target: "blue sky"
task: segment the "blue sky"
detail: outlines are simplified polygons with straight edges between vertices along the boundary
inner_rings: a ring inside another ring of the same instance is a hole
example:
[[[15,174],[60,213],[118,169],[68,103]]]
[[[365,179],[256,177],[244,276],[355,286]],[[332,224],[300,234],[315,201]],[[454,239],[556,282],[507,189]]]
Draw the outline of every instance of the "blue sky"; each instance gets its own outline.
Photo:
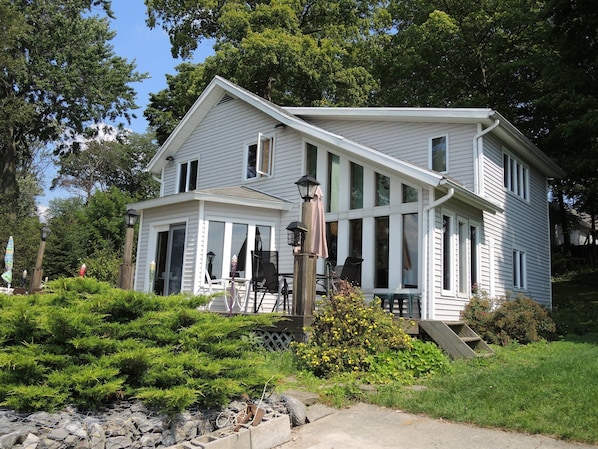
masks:
[[[172,57],[167,33],[159,27],[152,30],[145,24],[146,14],[146,8],[142,0],[114,0],[111,5],[116,19],[111,22],[112,28],[118,33],[111,43],[114,47],[114,53],[136,63],[136,70],[142,73],[147,73],[149,77],[141,82],[132,84],[137,93],[136,102],[139,108],[133,111],[137,117],[128,127],[138,133],[144,133],[147,129],[148,124],[143,115],[145,109],[149,101],[149,95],[160,91],[167,87],[165,74],[176,74],[175,67],[183,61]],[[50,191],[49,186],[56,172],[54,168],[47,170],[45,182],[46,186],[45,195],[39,198],[38,203],[44,208],[52,199],[70,197],[71,193],[58,189]],[[202,62],[206,56],[213,54],[212,42],[202,42],[196,51],[192,62]]]

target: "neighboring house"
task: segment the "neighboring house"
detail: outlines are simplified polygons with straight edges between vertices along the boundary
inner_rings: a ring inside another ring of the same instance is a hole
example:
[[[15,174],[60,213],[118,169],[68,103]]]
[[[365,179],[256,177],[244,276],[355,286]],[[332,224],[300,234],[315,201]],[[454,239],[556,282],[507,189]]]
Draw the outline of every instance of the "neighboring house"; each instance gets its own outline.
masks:
[[[281,273],[293,271],[293,249],[287,245],[286,225],[300,219],[301,201],[294,183],[306,173],[319,179],[325,200],[330,259],[341,264],[348,255],[363,257],[361,287],[368,298],[381,293],[407,292],[421,295],[422,319],[456,320],[476,287],[494,297],[514,292],[524,294],[545,305],[551,306],[550,261],[550,237],[546,179],[563,176],[563,171],[506,120],[492,109],[389,108],[337,108],[283,107],[271,103],[218,76],[208,86],[147,167],[161,182],[161,197],[129,205],[141,214],[135,282],[135,290],[149,291],[149,267],[153,260],[157,265],[154,289],[158,294],[206,291],[206,272],[217,278],[229,275],[232,255],[238,255],[238,276],[251,277],[250,251],[256,248],[279,251]],[[324,273],[324,260],[318,260],[318,273]],[[214,254],[209,267],[206,254]]]

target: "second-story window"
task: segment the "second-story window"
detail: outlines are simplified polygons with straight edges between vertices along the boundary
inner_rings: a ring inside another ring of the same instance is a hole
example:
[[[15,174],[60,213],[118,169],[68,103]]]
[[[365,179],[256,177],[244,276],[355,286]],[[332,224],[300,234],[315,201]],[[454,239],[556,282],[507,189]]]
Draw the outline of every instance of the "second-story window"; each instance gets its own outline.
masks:
[[[246,149],[246,179],[252,179],[272,176],[274,142],[274,138],[258,133],[258,141],[256,144],[248,145]]]
[[[435,137],[430,140],[430,168],[435,171],[440,172],[448,172],[448,141],[447,136],[442,136],[440,137]]]
[[[511,156],[507,153],[503,153],[503,173],[504,187],[509,191],[526,200],[528,199],[529,183],[529,173],[527,167]]]
[[[195,160],[180,164],[179,169],[179,180],[178,193],[186,192],[195,190],[197,188],[198,168],[198,160]]]

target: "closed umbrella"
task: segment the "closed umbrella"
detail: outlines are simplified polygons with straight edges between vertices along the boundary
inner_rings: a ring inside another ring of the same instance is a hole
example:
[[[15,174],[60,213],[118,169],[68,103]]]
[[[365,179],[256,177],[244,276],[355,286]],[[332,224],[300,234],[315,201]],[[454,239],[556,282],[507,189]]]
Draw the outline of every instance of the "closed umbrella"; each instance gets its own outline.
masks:
[[[320,186],[317,186],[313,200],[311,201],[312,213],[312,252],[321,258],[328,259],[328,251],[326,237],[326,226],[324,206],[323,195]]]
[[[12,282],[12,273],[14,253],[14,241],[12,236],[10,236],[8,242],[6,249],[5,256],[5,271],[2,275],[2,278],[7,282],[9,289]]]

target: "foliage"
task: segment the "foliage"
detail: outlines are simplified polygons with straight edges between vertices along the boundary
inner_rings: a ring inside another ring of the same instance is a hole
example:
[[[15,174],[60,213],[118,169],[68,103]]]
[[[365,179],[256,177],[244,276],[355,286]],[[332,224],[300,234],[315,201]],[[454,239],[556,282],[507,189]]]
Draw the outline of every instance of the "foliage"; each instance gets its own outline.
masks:
[[[402,322],[393,321],[392,315],[383,310],[377,300],[369,304],[365,300],[363,292],[345,282],[337,294],[329,299],[324,299],[315,313],[313,325],[308,330],[308,341],[294,344],[299,366],[319,376],[328,377],[344,373],[352,373],[368,382],[385,382],[401,379],[405,381],[441,370],[447,360],[439,350],[435,351],[426,344],[415,342],[403,331]]]
[[[596,278],[598,274],[598,270],[586,268],[570,272],[553,280],[553,304],[552,317],[555,322],[559,336],[575,334],[582,335],[592,333],[598,334],[598,292],[596,288]]]
[[[594,412],[598,394],[598,389],[594,380],[596,361],[598,354],[598,341],[595,336],[582,339],[553,342],[539,342],[521,346],[497,347],[493,357],[452,362],[452,371],[420,381],[424,388],[407,391],[395,383],[380,387],[378,393],[367,397],[368,401],[414,413],[423,413],[430,416],[487,427],[493,427],[529,433],[550,435],[558,438],[594,444],[598,443],[598,415]]]
[[[164,297],[116,289],[90,278],[60,278],[48,283],[46,294],[0,297],[0,405],[22,410],[56,410],[70,404],[85,409],[97,409],[117,399],[140,398],[149,406],[168,413],[177,413],[191,406],[209,407],[221,405],[243,393],[259,394],[268,380],[277,375],[266,364],[266,360],[247,337],[258,328],[272,325],[278,318],[268,315],[228,317],[200,311],[198,307],[207,303],[208,298],[182,295]]]
[[[3,51],[1,76],[3,88],[0,92],[0,143],[2,174],[0,181],[0,193],[14,201],[17,197],[17,168],[31,162],[33,147],[56,142],[62,138],[65,145],[73,142],[67,139],[90,129],[89,125],[104,119],[115,120],[119,117],[131,118],[129,110],[134,107],[134,91],[130,83],[141,80],[146,76],[135,72],[135,65],[115,55],[109,42],[114,36],[107,18],[98,16],[98,10],[111,18],[110,2],[105,0],[70,0],[38,2],[19,2],[0,0],[3,20],[2,33]],[[4,27],[5,14],[8,18]]]
[[[494,308],[492,302],[483,294],[476,294],[462,312],[462,318],[484,339],[492,343],[507,345],[512,343],[527,344],[552,337],[556,329],[555,325],[547,310],[535,301],[522,295],[518,295],[513,298],[507,298],[495,301],[498,307]]]

